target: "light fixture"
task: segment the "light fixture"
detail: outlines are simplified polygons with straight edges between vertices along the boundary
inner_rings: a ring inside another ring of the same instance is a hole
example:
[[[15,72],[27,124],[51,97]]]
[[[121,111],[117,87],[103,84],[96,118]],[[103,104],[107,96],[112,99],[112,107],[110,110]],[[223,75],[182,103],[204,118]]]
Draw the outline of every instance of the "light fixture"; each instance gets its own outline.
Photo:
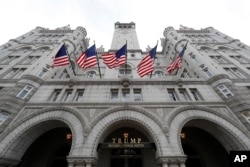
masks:
[[[72,138],[72,134],[71,133],[67,133],[66,135],[66,139],[69,140]]]
[[[183,131],[180,135],[181,138],[184,139],[186,138],[186,135]]]

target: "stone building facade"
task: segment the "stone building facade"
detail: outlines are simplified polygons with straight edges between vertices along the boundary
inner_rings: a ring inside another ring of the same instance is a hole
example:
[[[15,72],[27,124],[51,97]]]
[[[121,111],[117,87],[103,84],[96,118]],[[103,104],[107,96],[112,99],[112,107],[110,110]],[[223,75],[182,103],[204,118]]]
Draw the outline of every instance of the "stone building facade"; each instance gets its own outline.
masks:
[[[130,167],[134,166],[141,167],[171,167],[210,166],[214,167],[229,166],[229,153],[233,150],[250,150],[250,58],[250,47],[211,27],[198,30],[182,26],[177,31],[172,27],[165,28],[160,43],[162,50],[156,53],[155,68],[153,74],[141,79],[137,73],[137,65],[150,49],[141,50],[136,33],[136,26],[134,22],[126,23],[115,22],[114,33],[110,50],[106,51],[101,47],[97,48],[100,66],[100,74],[98,67],[82,70],[76,63],[77,57],[90,46],[85,28],[79,26],[74,30],[67,26],[51,30],[39,26],[27,33],[0,46],[0,166],[7,167],[53,167],[57,166],[82,167],[112,167],[119,166]],[[118,68],[110,69],[103,63],[100,55],[117,50],[124,44],[124,40],[128,43],[127,64]],[[56,53],[63,42],[66,46],[71,59],[71,65],[60,67],[51,68],[52,58]],[[188,41],[187,48],[184,55],[181,69],[170,75],[166,71],[166,66],[172,62]]]

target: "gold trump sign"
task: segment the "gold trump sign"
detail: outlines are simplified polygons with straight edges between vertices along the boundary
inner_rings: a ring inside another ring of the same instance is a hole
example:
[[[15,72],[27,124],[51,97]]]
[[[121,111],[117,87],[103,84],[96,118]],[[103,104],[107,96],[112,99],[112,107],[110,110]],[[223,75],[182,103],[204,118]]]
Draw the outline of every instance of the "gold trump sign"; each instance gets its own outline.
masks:
[[[126,132],[124,132],[123,135],[123,137],[121,137],[115,138],[117,137],[112,138],[110,143],[100,143],[98,146],[97,150],[100,149],[108,149],[125,148],[135,148],[148,149],[152,149],[150,148],[156,149],[154,143],[145,142],[144,143],[140,137],[135,137],[129,138],[129,134]]]

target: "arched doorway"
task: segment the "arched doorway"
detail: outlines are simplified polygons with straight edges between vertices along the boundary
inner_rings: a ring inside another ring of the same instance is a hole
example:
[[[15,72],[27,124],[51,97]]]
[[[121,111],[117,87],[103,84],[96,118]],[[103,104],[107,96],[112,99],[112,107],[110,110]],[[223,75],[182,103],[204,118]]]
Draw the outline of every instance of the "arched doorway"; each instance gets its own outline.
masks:
[[[99,160],[97,166],[108,167],[118,167],[116,166],[123,167],[152,167],[156,166],[155,161],[155,153],[156,149],[154,143],[150,142],[150,140],[141,132],[137,129],[130,127],[121,127],[114,130],[107,135],[103,141],[104,142],[99,144],[98,149]]]
[[[184,153],[187,157],[186,164],[185,162],[186,167],[207,167],[211,166],[216,167],[228,167],[229,165],[229,154],[220,142],[211,134],[199,127],[195,126],[189,126],[192,125],[190,124],[195,125],[195,121],[191,121],[191,123],[184,126],[181,132],[181,140],[182,146]]]
[[[70,151],[71,147],[72,139],[72,135],[70,129],[66,127],[59,127],[48,131],[42,135],[36,140],[34,141],[25,153],[22,158],[20,163],[16,166],[19,167],[45,167],[43,166],[50,167],[67,167],[68,165],[66,158]]]

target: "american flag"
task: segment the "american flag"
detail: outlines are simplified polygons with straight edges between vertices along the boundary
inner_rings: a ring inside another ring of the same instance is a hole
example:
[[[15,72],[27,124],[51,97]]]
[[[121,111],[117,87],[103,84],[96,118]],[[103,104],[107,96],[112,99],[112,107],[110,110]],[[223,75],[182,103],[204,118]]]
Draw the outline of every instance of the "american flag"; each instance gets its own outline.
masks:
[[[95,44],[92,46],[83,53],[82,54],[82,55],[78,57],[77,61],[76,61],[78,65],[85,69],[88,68],[95,66],[97,63],[97,59],[96,55],[97,56]]]
[[[187,42],[186,44],[182,50],[179,54],[177,58],[169,65],[168,65],[166,69],[167,69],[168,73],[171,74],[175,69],[180,68],[182,64],[181,63],[183,56],[187,46]]]
[[[126,56],[127,48],[127,44],[124,45],[124,46],[119,49],[116,53],[107,54],[103,54],[102,57],[103,61],[110,69],[113,68],[118,67],[124,64],[126,64]]]
[[[155,54],[156,56],[157,45],[152,49],[151,49],[141,61],[138,65],[137,67],[138,69],[137,68],[137,73],[138,73],[140,77],[142,77],[153,72],[154,68],[153,66],[154,64]]]
[[[69,64],[70,62],[69,63],[69,59],[66,49],[67,48],[63,45],[65,44],[63,44],[60,49],[55,56],[53,61],[55,62],[53,63],[52,67],[60,66],[64,66]]]

